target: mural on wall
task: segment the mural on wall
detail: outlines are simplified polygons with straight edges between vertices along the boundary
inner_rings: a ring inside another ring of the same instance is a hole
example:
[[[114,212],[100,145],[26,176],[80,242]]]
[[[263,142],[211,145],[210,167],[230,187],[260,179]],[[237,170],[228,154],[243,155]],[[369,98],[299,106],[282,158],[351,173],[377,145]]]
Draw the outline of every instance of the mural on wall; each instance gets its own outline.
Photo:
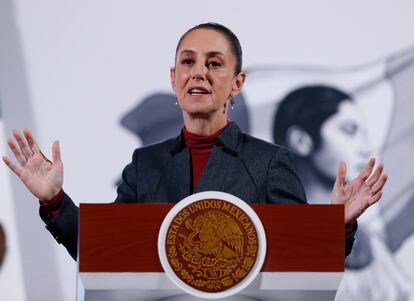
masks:
[[[330,69],[311,66],[255,66],[246,69],[248,77],[242,92],[229,116],[246,132],[268,141],[288,146],[296,157],[295,164],[306,190],[309,203],[314,204],[328,203],[340,159],[347,163],[349,179],[355,178],[371,156],[385,163],[390,179],[382,201],[366,212],[360,220],[356,246],[346,261],[347,270],[336,300],[414,300],[414,263],[405,267],[399,259],[398,253],[403,245],[413,244],[414,221],[411,217],[414,213],[414,163],[410,159],[414,145],[414,120],[410,117],[414,111],[414,89],[410,81],[414,76],[414,48],[410,48],[385,58],[354,67]],[[131,111],[121,118],[121,124],[136,135],[145,146],[177,135],[182,127],[181,111],[174,105],[176,101],[173,94],[155,93],[145,98]]]

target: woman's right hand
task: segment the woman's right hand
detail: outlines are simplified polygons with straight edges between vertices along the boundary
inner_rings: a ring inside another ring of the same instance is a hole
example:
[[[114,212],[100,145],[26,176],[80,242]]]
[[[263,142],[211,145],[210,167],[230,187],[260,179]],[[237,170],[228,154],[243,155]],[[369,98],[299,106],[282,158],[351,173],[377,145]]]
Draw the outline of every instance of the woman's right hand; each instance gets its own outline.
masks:
[[[61,160],[60,146],[58,141],[53,141],[52,150],[53,162],[47,159],[40,150],[37,143],[29,130],[26,128],[23,132],[24,138],[18,131],[14,130],[13,135],[17,143],[17,145],[13,139],[9,139],[8,144],[20,166],[15,165],[6,155],[2,157],[5,163],[20,179],[33,195],[43,202],[47,202],[57,195],[62,188],[63,184],[63,164]]]

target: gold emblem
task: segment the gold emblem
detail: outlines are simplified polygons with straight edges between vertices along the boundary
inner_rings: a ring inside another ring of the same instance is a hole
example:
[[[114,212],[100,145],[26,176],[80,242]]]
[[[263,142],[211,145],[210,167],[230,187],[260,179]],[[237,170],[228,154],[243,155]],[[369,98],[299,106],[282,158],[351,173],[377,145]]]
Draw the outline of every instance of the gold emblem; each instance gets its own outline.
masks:
[[[206,292],[222,292],[242,281],[250,272],[256,261],[258,249],[258,236],[254,224],[247,214],[234,204],[223,200],[206,199],[192,203],[180,211],[173,219],[168,228],[166,238],[166,255],[170,265],[177,276],[188,285],[198,290]]]

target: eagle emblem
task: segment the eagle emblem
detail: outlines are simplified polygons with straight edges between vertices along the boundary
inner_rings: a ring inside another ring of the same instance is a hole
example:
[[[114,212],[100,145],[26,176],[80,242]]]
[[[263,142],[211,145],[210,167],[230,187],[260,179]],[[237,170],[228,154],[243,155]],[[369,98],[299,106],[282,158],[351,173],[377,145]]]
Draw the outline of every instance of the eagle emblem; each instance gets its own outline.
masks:
[[[201,216],[198,216],[193,222],[190,218],[186,222],[186,228],[193,231],[184,240],[184,244],[191,254],[200,253],[206,255],[213,255],[213,258],[220,260],[229,260],[242,257],[243,253],[243,235],[239,227],[229,216],[219,212],[210,211]]]
[[[253,267],[256,260],[258,248],[258,236],[251,220],[246,214],[234,205],[221,200],[204,200],[193,203],[180,211],[170,225],[167,234],[167,258],[176,275],[187,284],[199,290],[207,292],[220,292],[235,285],[244,279]]]

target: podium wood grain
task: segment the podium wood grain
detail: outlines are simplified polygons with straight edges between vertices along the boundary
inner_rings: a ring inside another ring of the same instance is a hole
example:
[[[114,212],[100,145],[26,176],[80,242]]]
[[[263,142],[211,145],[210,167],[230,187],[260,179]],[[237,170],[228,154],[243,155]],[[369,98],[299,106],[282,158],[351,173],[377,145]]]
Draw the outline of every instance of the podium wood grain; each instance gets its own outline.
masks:
[[[80,204],[79,253],[79,272],[163,272],[158,256],[157,242],[159,230],[163,219],[174,204]],[[266,258],[262,270],[264,272],[344,272],[344,226],[343,222],[344,212],[343,206],[323,205],[272,205],[252,204],[253,208],[260,218],[265,229],[268,245]]]

